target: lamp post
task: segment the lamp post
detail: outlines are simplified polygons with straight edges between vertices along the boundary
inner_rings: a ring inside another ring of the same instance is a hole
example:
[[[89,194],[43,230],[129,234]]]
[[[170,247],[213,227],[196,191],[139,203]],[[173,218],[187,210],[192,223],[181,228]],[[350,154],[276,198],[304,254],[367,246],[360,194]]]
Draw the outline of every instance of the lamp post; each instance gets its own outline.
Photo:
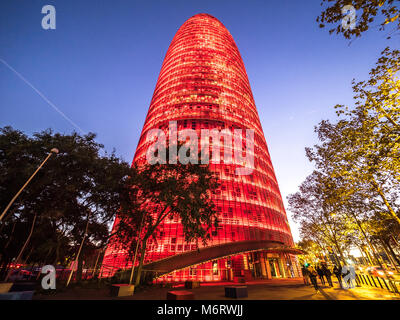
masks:
[[[8,210],[20,194],[33,178],[41,168],[47,161],[51,156],[53,154],[58,154],[59,152],[59,150],[55,148],[53,148],[45,159],[37,169],[26,182],[12,199],[2,213],[0,217],[0,221],[1,221],[3,217],[4,217]]]

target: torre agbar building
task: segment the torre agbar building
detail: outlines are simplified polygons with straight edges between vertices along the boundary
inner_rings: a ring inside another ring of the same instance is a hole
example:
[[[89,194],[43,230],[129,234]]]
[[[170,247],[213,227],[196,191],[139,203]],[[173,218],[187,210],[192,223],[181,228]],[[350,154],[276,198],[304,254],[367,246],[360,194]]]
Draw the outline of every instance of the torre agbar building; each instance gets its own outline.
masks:
[[[176,33],[165,56],[134,158],[134,163],[145,163],[150,142],[147,135],[150,129],[162,129],[168,134],[170,121],[176,122],[177,130],[190,129],[195,130],[200,138],[202,129],[232,130],[240,129],[244,132],[250,128],[254,133],[254,165],[251,175],[238,175],[236,170],[237,164],[214,163],[210,160],[209,167],[219,178],[220,186],[211,196],[218,212],[219,226],[211,230],[211,240],[205,245],[185,242],[182,226],[178,218],[166,218],[158,228],[155,237],[148,240],[143,270],[156,273],[158,281],[176,282],[188,280],[205,281],[238,281],[263,278],[293,278],[301,275],[296,257],[299,251],[295,249],[282,199],[244,65],[237,47],[230,33],[219,20],[207,14],[198,14],[187,20]],[[114,241],[107,246],[102,265],[102,274],[109,274],[132,266],[132,262],[119,243]]]

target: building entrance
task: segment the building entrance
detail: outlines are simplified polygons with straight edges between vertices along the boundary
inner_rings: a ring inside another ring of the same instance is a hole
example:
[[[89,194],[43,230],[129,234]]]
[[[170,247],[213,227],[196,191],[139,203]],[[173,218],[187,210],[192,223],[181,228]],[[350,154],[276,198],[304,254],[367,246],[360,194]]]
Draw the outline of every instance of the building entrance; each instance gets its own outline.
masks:
[[[276,268],[275,270],[275,265],[274,260],[276,259],[268,259],[268,264],[269,262],[271,275],[273,277],[277,277]]]
[[[281,269],[280,263],[279,263],[278,259],[274,258],[270,258],[272,259],[268,259],[269,264],[271,273],[271,277],[276,278],[278,278],[283,277],[283,273]]]

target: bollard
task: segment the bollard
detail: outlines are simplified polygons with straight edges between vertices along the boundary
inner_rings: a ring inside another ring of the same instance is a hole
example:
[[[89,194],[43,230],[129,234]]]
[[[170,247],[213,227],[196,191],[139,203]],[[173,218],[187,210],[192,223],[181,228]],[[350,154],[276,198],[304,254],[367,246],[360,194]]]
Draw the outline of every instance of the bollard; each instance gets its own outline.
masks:
[[[384,289],[380,281],[379,277],[377,277],[377,280],[381,288]]]
[[[382,279],[382,280],[384,283],[388,291],[390,291],[390,290],[387,284],[385,279]]]
[[[374,276],[371,276],[372,281],[374,285],[374,287],[377,287],[374,279]]]
[[[357,287],[361,287],[359,276],[356,274],[355,277],[356,285]]]
[[[248,297],[248,295],[247,286],[229,286],[225,287],[225,297],[234,298],[244,298]]]
[[[189,291],[168,291],[167,294],[167,300],[194,300],[195,298],[193,292]]]
[[[372,281],[371,283],[370,276],[368,275],[366,275],[369,285],[372,286]]]

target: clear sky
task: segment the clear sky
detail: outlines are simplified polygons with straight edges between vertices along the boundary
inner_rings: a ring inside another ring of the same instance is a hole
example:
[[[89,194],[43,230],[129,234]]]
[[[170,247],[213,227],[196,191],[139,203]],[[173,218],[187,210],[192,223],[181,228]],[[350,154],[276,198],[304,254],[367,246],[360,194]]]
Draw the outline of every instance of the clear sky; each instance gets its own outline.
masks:
[[[129,0],[64,0],[60,1],[42,0],[0,0],[0,57],[35,87],[73,122],[84,131],[97,133],[99,141],[110,151],[115,148],[118,155],[131,163],[165,53],[176,31],[188,18],[198,13],[208,13],[219,19],[227,28],[235,40],[244,61],[284,201],[287,195],[296,191],[298,186],[313,169],[305,156],[304,148],[317,142],[312,128],[322,119],[334,118],[334,104],[352,104],[351,79],[365,79],[385,46],[399,47],[398,40],[386,40],[384,34],[374,31],[366,33],[362,38],[351,43],[340,36],[329,34],[327,29],[320,29],[315,20],[321,11],[320,0],[283,0],[279,1],[231,0],[194,1],[190,0],[135,1]],[[49,105],[28,85],[0,61],[0,126],[10,125],[29,134],[48,128],[67,133],[77,129]],[[44,30],[41,25],[43,5],[54,5],[56,9],[56,30]],[[298,240],[297,226],[291,222],[294,239]]]

